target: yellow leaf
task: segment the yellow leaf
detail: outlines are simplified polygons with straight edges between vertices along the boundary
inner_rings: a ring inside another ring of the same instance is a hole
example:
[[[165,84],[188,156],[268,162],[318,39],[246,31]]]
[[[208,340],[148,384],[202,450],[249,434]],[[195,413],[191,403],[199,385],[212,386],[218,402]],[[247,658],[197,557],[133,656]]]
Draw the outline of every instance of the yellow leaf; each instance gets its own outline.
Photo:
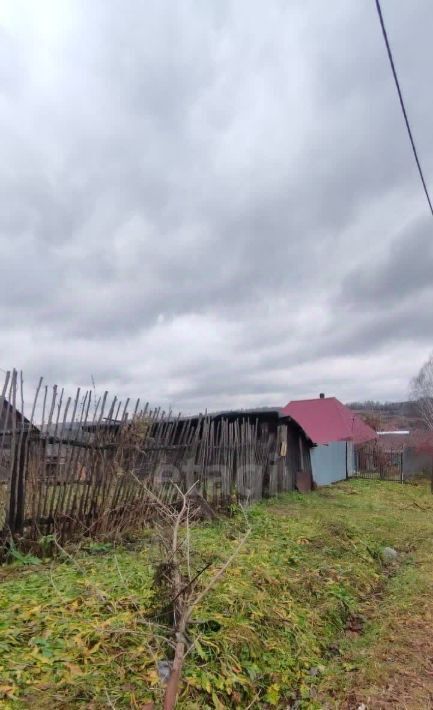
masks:
[[[31,653],[31,654],[39,663],[47,665],[52,665],[53,663],[53,659],[47,657],[42,655],[36,647]]]
[[[73,677],[80,675],[84,674],[83,673],[82,669],[76,664],[71,663],[67,663],[66,666],[68,668],[70,676]]]
[[[307,538],[303,537],[301,537],[297,540],[297,544],[304,545],[306,545],[311,543],[311,540]]]
[[[6,685],[1,685],[0,688],[0,696],[12,699],[16,699],[16,697],[14,693],[16,689],[14,686]]]
[[[78,634],[72,638],[73,642],[80,648],[86,647],[81,634]]]
[[[153,685],[157,684],[159,681],[159,677],[157,671],[154,669],[150,670],[146,673],[146,677],[147,681]]]
[[[87,655],[91,655],[97,652],[99,648],[101,645],[101,641],[99,641],[90,649],[88,649],[84,652],[86,656]]]

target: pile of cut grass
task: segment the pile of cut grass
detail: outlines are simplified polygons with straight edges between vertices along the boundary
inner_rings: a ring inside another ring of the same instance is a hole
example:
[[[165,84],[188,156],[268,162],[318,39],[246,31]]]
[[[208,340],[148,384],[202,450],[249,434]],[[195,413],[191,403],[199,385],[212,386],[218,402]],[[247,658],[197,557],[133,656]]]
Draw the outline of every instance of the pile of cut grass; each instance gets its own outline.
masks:
[[[345,679],[354,662],[339,654],[347,641],[347,626],[369,606],[379,603],[391,583],[406,573],[433,530],[433,519],[428,489],[373,481],[352,481],[304,495],[290,494],[253,506],[247,513],[253,533],[227,573],[195,611],[190,636],[196,643],[186,660],[179,706],[184,708],[225,707],[285,707],[297,700],[299,707],[311,708],[338,705],[338,695],[349,692]],[[147,616],[158,602],[153,585],[154,544],[146,537],[135,550],[92,547],[77,556],[78,565],[68,560],[28,568],[4,568],[0,589],[0,694],[5,708],[36,707],[137,708],[152,699],[159,703],[162,691],[156,663],[167,658],[164,628],[147,624]],[[241,516],[201,525],[192,530],[193,545],[200,560],[210,562],[209,576],[223,563],[235,546],[244,522]],[[390,544],[400,552],[396,567],[383,567],[380,551]]]

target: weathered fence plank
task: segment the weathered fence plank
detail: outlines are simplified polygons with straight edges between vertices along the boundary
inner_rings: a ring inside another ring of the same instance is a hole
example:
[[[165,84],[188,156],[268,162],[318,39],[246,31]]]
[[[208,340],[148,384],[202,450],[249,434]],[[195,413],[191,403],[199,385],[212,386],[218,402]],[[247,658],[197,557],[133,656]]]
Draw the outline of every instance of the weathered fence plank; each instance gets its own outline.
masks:
[[[56,385],[50,389],[40,379],[32,402],[30,419],[25,418],[22,374],[7,373],[0,396],[1,410],[0,462],[9,466],[0,501],[0,529],[3,538],[10,536],[36,539],[54,532],[59,540],[100,533],[110,533],[148,521],[155,513],[155,495],[175,503],[178,494],[173,482],[185,490],[197,482],[196,493],[212,507],[225,506],[235,499],[248,502],[272,493],[291,489],[293,484],[286,467],[285,433],[282,429],[276,437],[263,435],[257,420],[220,418],[215,420],[205,414],[194,419],[177,417],[147,404],[140,409],[140,400],[123,402],[105,392],[99,398],[91,391],[82,393],[79,388],[72,396]]]

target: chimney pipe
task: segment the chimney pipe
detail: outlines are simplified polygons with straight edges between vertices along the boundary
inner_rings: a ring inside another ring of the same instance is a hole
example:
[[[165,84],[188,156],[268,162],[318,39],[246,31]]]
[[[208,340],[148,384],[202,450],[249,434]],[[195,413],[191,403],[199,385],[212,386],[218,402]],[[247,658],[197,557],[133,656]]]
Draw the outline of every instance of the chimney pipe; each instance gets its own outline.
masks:
[[[324,399],[325,398],[325,394],[324,393],[320,393],[319,397],[320,399]]]

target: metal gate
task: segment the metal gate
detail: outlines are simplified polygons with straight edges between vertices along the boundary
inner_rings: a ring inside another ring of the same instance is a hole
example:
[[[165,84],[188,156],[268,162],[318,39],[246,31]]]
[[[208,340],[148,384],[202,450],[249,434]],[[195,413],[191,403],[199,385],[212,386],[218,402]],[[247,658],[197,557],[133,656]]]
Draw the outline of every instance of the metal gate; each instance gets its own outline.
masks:
[[[403,451],[383,451],[375,444],[368,444],[356,448],[355,453],[355,472],[353,476],[368,479],[375,479],[399,482],[404,483],[403,456]]]

